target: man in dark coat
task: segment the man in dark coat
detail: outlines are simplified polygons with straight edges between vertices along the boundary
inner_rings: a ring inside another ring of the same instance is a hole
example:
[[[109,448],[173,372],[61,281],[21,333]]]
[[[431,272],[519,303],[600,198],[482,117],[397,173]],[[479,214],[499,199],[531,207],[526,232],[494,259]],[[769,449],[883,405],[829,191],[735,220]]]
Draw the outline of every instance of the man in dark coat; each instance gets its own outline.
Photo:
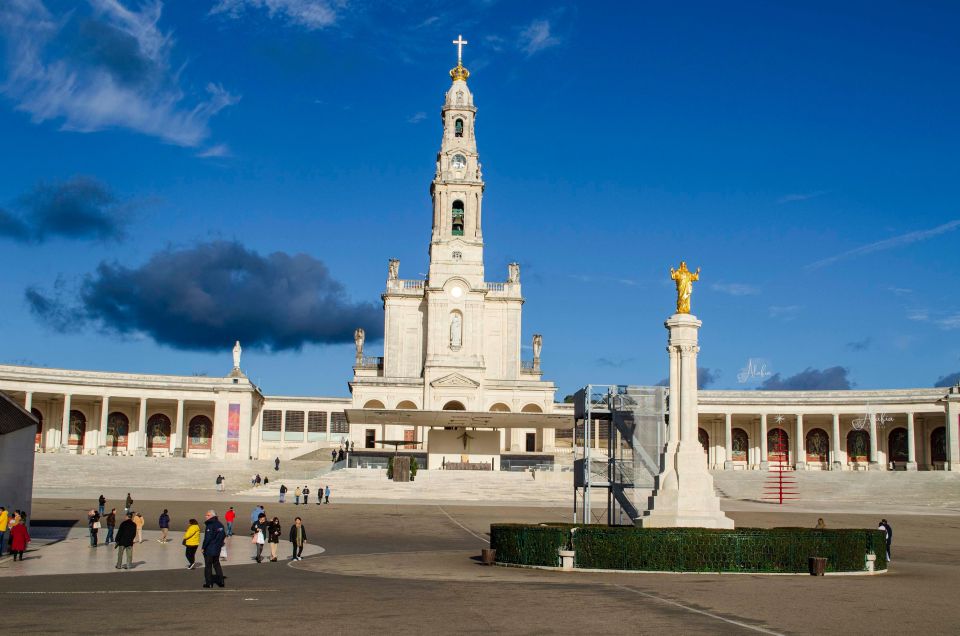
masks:
[[[213,510],[208,510],[205,516],[205,532],[202,547],[204,562],[204,573],[205,579],[204,588],[212,588],[214,584],[222,588],[224,587],[224,580],[222,568],[220,562],[220,555],[225,539],[225,529]]]
[[[893,535],[892,528],[886,519],[882,519],[877,528],[885,532],[886,547],[887,559],[888,562],[891,561],[891,555],[892,537]]]
[[[115,538],[116,547],[118,554],[117,558],[116,569],[120,569],[124,554],[126,554],[126,564],[122,569],[131,569],[132,565],[133,547],[137,532],[137,527],[133,520],[133,513],[128,512],[124,521],[119,526]]]

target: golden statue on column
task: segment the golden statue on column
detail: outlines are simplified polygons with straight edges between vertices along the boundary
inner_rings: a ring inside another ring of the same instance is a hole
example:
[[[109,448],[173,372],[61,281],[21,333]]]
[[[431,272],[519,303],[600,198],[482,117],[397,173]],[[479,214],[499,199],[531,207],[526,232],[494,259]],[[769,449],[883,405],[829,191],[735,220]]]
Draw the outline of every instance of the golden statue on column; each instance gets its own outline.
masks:
[[[691,272],[687,267],[685,261],[681,261],[678,269],[671,268],[670,271],[672,280],[676,281],[677,295],[677,313],[682,314],[690,314],[690,300],[692,293],[692,283],[699,280],[699,275],[701,270],[699,266],[695,272]]]

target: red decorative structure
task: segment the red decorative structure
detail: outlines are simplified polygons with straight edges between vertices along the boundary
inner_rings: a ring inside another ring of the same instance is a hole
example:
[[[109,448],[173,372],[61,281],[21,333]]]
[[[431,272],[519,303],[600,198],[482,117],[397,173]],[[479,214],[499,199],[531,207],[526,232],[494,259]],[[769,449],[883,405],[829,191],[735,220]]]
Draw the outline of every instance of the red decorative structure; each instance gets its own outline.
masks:
[[[780,460],[770,467],[768,476],[764,486],[762,497],[763,500],[782,505],[786,501],[799,499],[795,479],[790,475],[788,461],[788,448],[782,430],[777,429],[777,434],[771,437],[768,442],[770,455],[776,456]]]

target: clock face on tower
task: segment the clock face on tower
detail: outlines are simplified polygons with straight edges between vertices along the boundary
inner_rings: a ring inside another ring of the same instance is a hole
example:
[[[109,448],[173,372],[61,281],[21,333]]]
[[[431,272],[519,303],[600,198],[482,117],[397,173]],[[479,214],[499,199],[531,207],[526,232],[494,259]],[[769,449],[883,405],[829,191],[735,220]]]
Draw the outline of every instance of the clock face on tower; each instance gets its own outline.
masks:
[[[461,170],[465,169],[466,165],[466,159],[464,155],[460,154],[455,154],[452,159],[452,165],[453,169],[457,170]]]
[[[456,286],[451,289],[451,295],[455,298],[460,298],[463,294],[463,290],[460,286]]]

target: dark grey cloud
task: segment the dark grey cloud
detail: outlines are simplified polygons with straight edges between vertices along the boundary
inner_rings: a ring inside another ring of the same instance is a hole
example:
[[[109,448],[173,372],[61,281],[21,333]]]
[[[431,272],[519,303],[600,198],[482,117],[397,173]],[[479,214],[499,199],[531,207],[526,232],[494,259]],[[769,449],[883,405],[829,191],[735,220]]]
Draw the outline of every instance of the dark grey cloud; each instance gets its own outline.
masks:
[[[18,199],[11,210],[0,208],[0,236],[23,242],[41,242],[54,237],[73,239],[123,240],[130,213],[134,207],[132,203],[120,201],[105,184],[91,177],[77,176],[62,182],[40,183],[32,190]]]
[[[871,347],[873,340],[871,337],[867,337],[861,340],[849,342],[846,344],[846,348],[851,351],[856,352],[861,352],[865,351]]]
[[[371,303],[351,303],[342,284],[332,278],[324,263],[305,254],[292,255],[280,252],[263,256],[235,242],[217,241],[185,249],[166,249],[135,270],[116,263],[102,262],[73,295],[56,289],[50,294],[35,288],[26,290],[26,299],[33,314],[56,329],[81,328],[90,325],[119,334],[146,334],[160,344],[187,350],[219,350],[239,339],[245,347],[273,350],[296,350],[308,343],[352,343],[354,328],[363,326],[370,341],[382,338],[382,310]],[[64,299],[79,298],[77,305]]]
[[[960,382],[960,371],[958,371],[941,377],[935,382],[934,387],[951,387],[955,385]]]
[[[701,367],[698,367],[697,372],[697,380],[698,388],[706,388],[716,382],[719,378],[721,374],[720,370]],[[669,378],[665,378],[655,384],[655,386],[669,386]]]
[[[785,378],[778,372],[763,381],[757,389],[761,390],[840,390],[851,389],[853,385],[848,376],[849,370],[839,365],[821,370],[808,368],[801,372]]]

